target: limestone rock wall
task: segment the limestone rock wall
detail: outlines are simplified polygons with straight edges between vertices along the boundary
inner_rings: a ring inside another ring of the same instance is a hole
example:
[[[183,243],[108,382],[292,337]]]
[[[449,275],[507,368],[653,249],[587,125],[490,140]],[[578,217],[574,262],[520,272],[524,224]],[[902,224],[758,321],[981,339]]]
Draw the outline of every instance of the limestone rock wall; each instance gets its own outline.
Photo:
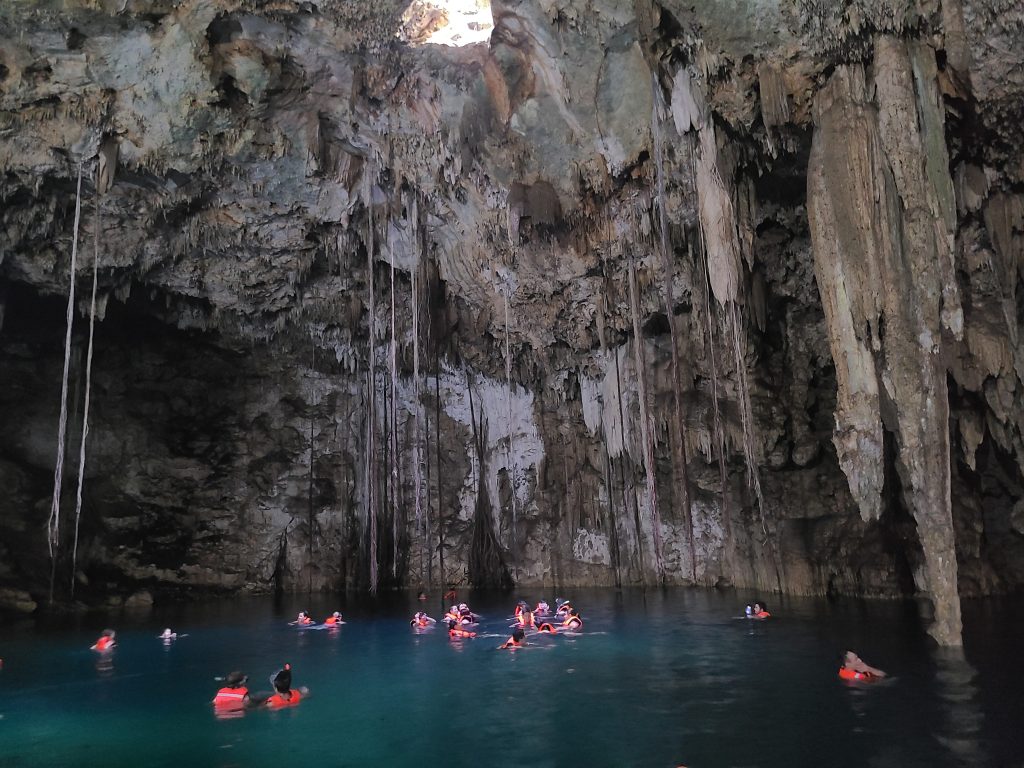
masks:
[[[959,638],[958,596],[1016,589],[1024,579],[1017,277],[1024,244],[1021,137],[1024,15],[1001,0],[847,2],[494,2],[491,40],[459,48],[418,43],[443,20],[423,3],[263,3],[244,0],[10,3],[0,10],[0,470],[9,492],[0,515],[0,601],[24,609],[49,599],[46,524],[52,491],[77,174],[85,175],[77,264],[78,297],[69,382],[69,456],[78,452],[92,258],[98,255],[99,316],[82,533],[75,575],[62,540],[55,600],[118,600],[134,593],[406,586],[468,581],[531,584],[729,583],[798,592],[930,596],[940,642]],[[64,492],[62,515],[73,515],[73,493]]]

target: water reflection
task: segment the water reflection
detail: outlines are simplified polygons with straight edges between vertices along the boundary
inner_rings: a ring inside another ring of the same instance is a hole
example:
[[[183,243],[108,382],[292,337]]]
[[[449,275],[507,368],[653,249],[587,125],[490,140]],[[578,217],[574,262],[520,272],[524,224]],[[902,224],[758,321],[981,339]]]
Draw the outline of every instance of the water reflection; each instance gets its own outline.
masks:
[[[973,766],[983,764],[986,759],[981,743],[981,734],[984,717],[980,704],[977,682],[977,671],[966,659],[962,648],[940,648],[935,651],[937,693],[944,705],[943,710],[946,721],[946,729],[935,733],[935,738],[960,765]]]

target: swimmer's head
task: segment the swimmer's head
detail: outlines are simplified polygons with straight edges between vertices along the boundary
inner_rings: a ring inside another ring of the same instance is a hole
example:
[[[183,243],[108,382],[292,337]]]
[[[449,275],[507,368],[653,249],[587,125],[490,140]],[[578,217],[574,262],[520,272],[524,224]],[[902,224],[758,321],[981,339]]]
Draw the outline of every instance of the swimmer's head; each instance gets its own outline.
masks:
[[[340,612],[336,611],[334,612],[333,613],[333,617],[340,620],[341,616]]]
[[[520,642],[525,638],[525,633],[523,629],[517,628],[513,633],[512,637],[514,641]]]
[[[225,680],[227,687],[235,688],[243,686],[247,680],[247,676],[243,673],[239,671],[234,671],[229,674]]]

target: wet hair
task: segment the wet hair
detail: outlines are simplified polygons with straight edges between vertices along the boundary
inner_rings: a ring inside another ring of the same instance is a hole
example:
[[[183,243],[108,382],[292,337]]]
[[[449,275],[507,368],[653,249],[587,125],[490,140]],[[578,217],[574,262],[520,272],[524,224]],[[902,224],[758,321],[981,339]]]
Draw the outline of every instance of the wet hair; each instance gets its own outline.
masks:
[[[512,638],[517,642],[522,641],[525,637],[525,633],[522,628],[518,628],[513,631]]]
[[[767,605],[763,600],[755,601],[753,605],[759,608],[760,611],[767,611]]]

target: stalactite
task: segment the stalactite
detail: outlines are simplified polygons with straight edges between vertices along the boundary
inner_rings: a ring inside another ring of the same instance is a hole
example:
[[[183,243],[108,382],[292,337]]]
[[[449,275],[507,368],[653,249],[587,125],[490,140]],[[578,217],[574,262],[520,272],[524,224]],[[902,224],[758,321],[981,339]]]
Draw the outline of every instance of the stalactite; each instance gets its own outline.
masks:
[[[505,355],[507,390],[508,433],[508,475],[510,487],[512,518],[511,550],[516,579],[518,579],[518,537],[517,514],[516,481],[514,465],[514,434],[512,414],[512,393],[511,370],[510,333],[509,329],[510,321],[509,305],[510,301],[511,285],[508,285],[504,297],[505,329]]]
[[[309,456],[308,497],[308,555],[307,578],[307,591],[312,593],[313,552],[314,532],[314,504],[313,500],[314,478],[314,421],[313,404],[315,383],[311,384],[309,436]],[[312,345],[311,362],[311,378],[315,374],[316,356],[316,345],[314,340]]]
[[[370,534],[370,592],[375,594],[378,587],[377,518],[376,477],[377,477],[375,427],[376,418],[375,407],[376,378],[375,373],[375,337],[374,254],[373,200],[371,173],[367,164],[364,177],[365,193],[368,220],[367,231],[368,305],[369,351],[368,370],[367,449],[368,463],[367,467],[368,511]]]
[[[74,597],[77,563],[77,555],[82,504],[82,494],[85,470],[86,450],[86,443],[89,430],[89,414],[91,395],[91,376],[98,276],[100,213],[100,173],[97,169],[94,223],[94,259],[89,321],[89,332],[86,358],[85,389],[76,494],[75,523],[72,556],[70,595]]]
[[[486,482],[486,461],[487,427],[482,408],[478,419],[475,410],[472,383],[467,370],[466,379],[469,401],[474,447],[477,456],[476,493],[468,566],[469,580],[474,587],[508,589],[512,588],[512,579],[504,560],[498,539],[495,534]]]
[[[393,543],[392,576],[397,581],[398,575],[397,571],[399,558],[399,499],[398,466],[399,458],[397,426],[397,359],[395,272],[394,253],[393,248],[389,254],[390,268],[390,329],[391,335],[389,355],[390,361],[391,404],[388,415],[391,446],[390,489],[392,516],[392,533]],[[388,224],[385,223],[385,232]]]
[[[414,426],[413,433],[414,497],[414,518],[417,532],[424,533],[425,526],[421,499],[422,477],[420,442],[421,438],[421,416],[419,362],[419,329],[418,316],[419,308],[417,278],[417,268],[413,267],[410,272],[411,287],[410,294],[412,321],[413,355],[413,390]],[[422,551],[426,550],[426,556],[429,561],[429,531],[425,535],[426,541],[421,547],[421,558],[420,577],[422,582],[424,569]]]
[[[439,343],[435,336],[433,340],[435,353],[434,360],[435,371],[434,375],[435,391],[435,452],[437,483],[437,506],[439,565],[442,587],[447,583],[444,554],[445,550],[445,532],[443,506],[443,489],[442,485],[443,475],[441,465],[440,444],[440,425],[441,403],[439,381]]]
[[[720,478],[722,513],[725,541],[725,570],[732,572],[735,553],[735,543],[732,536],[725,453],[725,444],[724,431],[719,404],[719,389],[714,329],[715,319],[711,305],[711,289],[704,248],[701,244],[699,259],[699,270],[704,279],[705,319],[708,331],[708,346],[711,372],[713,415],[714,428]]]
[[[647,486],[647,496],[651,515],[657,576],[660,582],[664,582],[665,576],[662,548],[660,515],[657,508],[657,493],[654,460],[653,436],[651,432],[647,402],[646,371],[643,353],[643,339],[639,316],[635,263],[631,252],[628,262],[628,275],[633,334],[634,360],[636,368],[641,431]]]
[[[636,490],[635,482],[632,482],[633,496],[633,512],[635,533],[637,541],[638,563],[642,585],[646,585],[646,571],[642,530],[639,511],[640,505]],[[616,396],[618,408],[620,428],[623,436],[623,447],[625,450],[625,434],[624,411],[622,399],[621,374],[617,351],[614,355],[616,378]],[[624,449],[620,462],[620,479],[623,487],[624,505],[626,504],[625,489],[624,463],[626,454]]]
[[[50,516],[48,520],[47,540],[51,566],[49,601],[53,602],[54,577],[60,537],[60,504],[66,433],[68,381],[72,335],[78,238],[81,208],[82,167],[79,163],[76,197],[68,299],[66,313],[66,330],[64,360],[61,394],[61,405],[59,418],[57,444],[57,454],[54,479],[54,488]]]
[[[674,463],[681,476],[679,484],[680,497],[688,533],[688,544],[691,566],[691,580],[696,582],[696,561],[687,451],[687,432],[683,410],[680,378],[681,374],[678,347],[680,335],[674,309],[672,252],[670,247],[664,176],[664,147],[662,113],[664,106],[660,87],[656,73],[652,73],[653,106],[652,123],[659,219],[659,245],[664,274],[664,288],[667,318],[669,325],[671,349],[671,371],[673,390],[674,422],[677,428],[677,438],[674,442],[678,445],[679,461]]]

